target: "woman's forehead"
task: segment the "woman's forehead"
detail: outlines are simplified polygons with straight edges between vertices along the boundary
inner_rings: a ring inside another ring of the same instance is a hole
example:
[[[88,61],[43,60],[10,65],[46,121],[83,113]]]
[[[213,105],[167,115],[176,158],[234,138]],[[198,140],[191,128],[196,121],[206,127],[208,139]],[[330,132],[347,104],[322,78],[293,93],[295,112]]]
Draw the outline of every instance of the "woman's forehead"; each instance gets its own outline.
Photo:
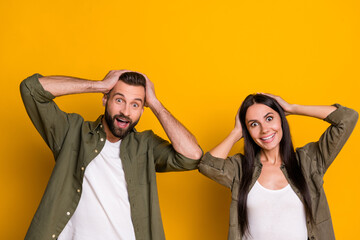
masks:
[[[263,104],[256,103],[254,104],[248,108],[246,114],[245,118],[248,119],[257,119],[265,117],[268,113],[273,113],[278,114],[275,110],[264,104]]]

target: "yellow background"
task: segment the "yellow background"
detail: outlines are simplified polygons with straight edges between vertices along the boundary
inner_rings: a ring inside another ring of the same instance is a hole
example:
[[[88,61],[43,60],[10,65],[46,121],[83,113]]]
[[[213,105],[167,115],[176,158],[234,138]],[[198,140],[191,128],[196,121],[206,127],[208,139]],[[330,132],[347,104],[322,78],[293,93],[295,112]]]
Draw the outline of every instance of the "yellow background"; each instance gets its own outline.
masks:
[[[22,104],[18,88],[20,81],[33,73],[67,75],[99,80],[111,69],[129,69],[146,73],[154,83],[158,98],[178,119],[194,133],[203,149],[207,151],[225,137],[232,127],[237,108],[249,93],[268,92],[280,95],[291,103],[308,104],[331,104],[337,102],[360,111],[359,57],[360,3],[356,0],[321,0],[317,1],[259,0],[254,1],[236,0],[223,1],[203,0],[146,1],[86,0],[71,1],[23,0],[0,0],[0,13],[1,125],[2,129],[0,167],[1,197],[0,239],[23,239],[45,188],[53,167],[52,155],[31,123]],[[230,197],[229,190],[194,172],[158,174],[158,184],[162,214],[167,240],[204,239],[211,240],[226,239],[227,234]],[[359,126],[325,176],[325,188],[330,205],[337,239],[357,239],[360,234],[360,193],[359,189],[360,162],[357,150],[360,139]],[[61,97],[56,100],[64,111],[81,113],[88,120],[93,120],[104,111],[101,102],[101,93]],[[301,146],[308,142],[317,140],[328,124],[319,120],[296,116],[288,116],[295,146]],[[147,108],[138,126],[138,130],[152,129],[160,135],[166,137],[153,114]],[[238,143],[231,153],[239,152],[243,143]]]

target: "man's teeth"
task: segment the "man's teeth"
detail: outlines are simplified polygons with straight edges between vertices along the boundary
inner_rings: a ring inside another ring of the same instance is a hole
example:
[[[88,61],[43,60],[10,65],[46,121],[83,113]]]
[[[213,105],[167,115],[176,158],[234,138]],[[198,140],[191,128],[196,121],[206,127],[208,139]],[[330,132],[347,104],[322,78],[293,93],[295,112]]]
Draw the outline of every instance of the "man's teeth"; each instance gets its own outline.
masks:
[[[120,122],[127,123],[130,121],[127,121],[120,119],[117,118],[116,120]]]

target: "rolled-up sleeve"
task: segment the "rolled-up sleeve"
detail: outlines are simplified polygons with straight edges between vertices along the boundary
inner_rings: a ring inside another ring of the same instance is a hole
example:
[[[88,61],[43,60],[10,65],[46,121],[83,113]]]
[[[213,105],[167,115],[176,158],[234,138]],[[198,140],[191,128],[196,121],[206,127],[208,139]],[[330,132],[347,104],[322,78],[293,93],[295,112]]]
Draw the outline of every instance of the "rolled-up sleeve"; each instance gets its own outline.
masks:
[[[184,171],[197,169],[200,159],[190,159],[179,153],[178,153],[168,141],[161,138],[155,134],[150,130],[151,136],[151,142],[154,159],[157,173],[158,172],[180,171]]]
[[[239,154],[233,156],[226,159],[219,158],[212,156],[208,151],[203,157],[200,162],[199,166],[199,170],[202,174],[215,181],[231,189],[236,175],[236,170],[240,165],[236,163],[241,159]]]
[[[20,87],[20,91],[23,102],[27,112],[31,120],[39,133],[53,152],[56,160],[57,154],[60,150],[69,127],[69,114],[66,113],[60,110],[53,100],[55,97],[49,92],[45,90],[39,82],[40,74],[34,74],[21,82]]]
[[[338,104],[333,104],[338,108],[328,115],[324,120],[331,124],[321,136],[318,142],[310,143],[300,149],[300,152],[306,152],[310,159],[316,162],[319,171],[323,175],[332,163],[350,136],[357,122],[358,118],[358,113],[352,109],[342,106]]]

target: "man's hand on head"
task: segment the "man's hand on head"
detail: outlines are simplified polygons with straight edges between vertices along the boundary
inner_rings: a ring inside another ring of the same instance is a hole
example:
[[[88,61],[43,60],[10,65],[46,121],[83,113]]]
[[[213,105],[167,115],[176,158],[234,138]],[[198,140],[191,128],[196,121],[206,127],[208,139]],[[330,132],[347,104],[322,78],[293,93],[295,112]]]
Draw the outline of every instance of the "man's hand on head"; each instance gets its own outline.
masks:
[[[158,101],[158,100],[155,93],[154,85],[149,79],[146,75],[141,73],[145,78],[146,82],[146,93],[145,102],[145,106],[151,108],[151,110],[154,106]]]
[[[116,84],[118,82],[119,78],[122,74],[126,72],[131,72],[128,70],[111,70],[104,78],[101,82],[102,86],[103,84],[104,91],[103,93],[105,94],[109,92]]]

